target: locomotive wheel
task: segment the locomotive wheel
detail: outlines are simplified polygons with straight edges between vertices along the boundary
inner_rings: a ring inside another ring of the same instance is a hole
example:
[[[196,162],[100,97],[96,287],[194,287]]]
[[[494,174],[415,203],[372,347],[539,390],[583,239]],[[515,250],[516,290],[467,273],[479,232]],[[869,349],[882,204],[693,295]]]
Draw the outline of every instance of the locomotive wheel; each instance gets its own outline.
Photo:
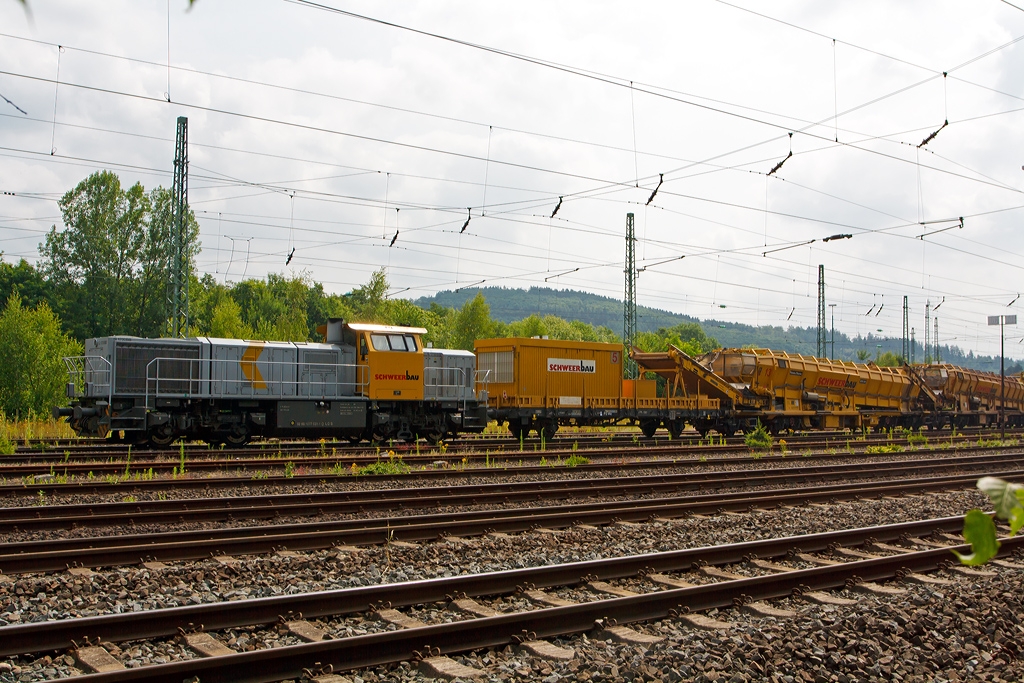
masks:
[[[346,437],[350,444],[354,445],[358,444],[362,441],[362,437],[358,435],[350,435]]]
[[[241,447],[246,445],[250,439],[250,435],[247,429],[243,427],[237,431],[233,430],[226,435],[225,436],[225,440],[228,446],[233,447]]]
[[[174,442],[176,437],[173,431],[168,429],[169,430],[154,430],[149,433],[149,442],[153,445],[159,447],[165,447],[169,446]]]
[[[438,444],[442,439],[444,435],[442,432],[433,431],[421,435],[426,441],[429,445],[434,446]]]
[[[642,420],[640,423],[640,427],[643,434],[646,438],[652,438],[659,427],[659,420]]]
[[[391,439],[391,433],[386,424],[382,425],[378,425],[373,428],[371,432],[371,442],[379,444]]]

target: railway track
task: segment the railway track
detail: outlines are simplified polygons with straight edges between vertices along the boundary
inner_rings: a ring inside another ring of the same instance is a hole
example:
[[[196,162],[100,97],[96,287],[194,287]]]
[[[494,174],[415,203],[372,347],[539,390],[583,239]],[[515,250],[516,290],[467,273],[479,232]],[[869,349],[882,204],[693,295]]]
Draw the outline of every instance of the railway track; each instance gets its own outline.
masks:
[[[432,507],[506,504],[518,502],[552,501],[576,498],[666,494],[698,489],[771,487],[787,484],[842,480],[943,474],[989,473],[993,468],[1008,469],[1024,467],[1024,453],[949,456],[940,460],[910,460],[832,465],[818,465],[768,469],[692,472],[688,473],[607,478],[591,478],[390,489],[376,489],[320,493],[102,503],[0,508],[0,533],[140,524],[159,524],[193,522],[217,522],[331,514],[355,514]]]
[[[0,555],[0,573],[12,574],[57,571],[72,567],[128,566],[154,560],[160,562],[205,559],[212,556],[262,554],[283,550],[294,551],[324,550],[335,546],[427,541],[449,536],[476,536],[495,531],[509,533],[527,531],[541,527],[555,529],[580,525],[603,525],[619,522],[643,522],[651,519],[797,505],[882,496],[901,496],[909,493],[954,490],[972,487],[978,477],[978,472],[898,481],[863,482],[690,496],[622,500],[436,514],[360,518],[292,524],[74,538],[6,543]],[[985,474],[1009,479],[1024,476],[1024,470],[1016,469],[986,470]]]
[[[64,465],[31,469],[13,482],[0,484],[0,495],[52,494],[59,493],[98,494],[108,493],[123,494],[144,491],[236,489],[324,484],[331,481],[354,482],[352,467],[329,461],[317,461],[323,468],[309,474],[293,461],[274,461],[282,467],[281,474],[272,474],[263,469],[251,471],[237,468],[230,470],[226,476],[193,477],[200,463],[187,463],[188,476],[177,475],[178,464],[173,464],[173,478],[159,478],[142,464],[136,463],[137,468],[111,464],[109,474],[92,466],[84,477],[66,469]],[[705,468],[749,464],[751,456],[747,448],[744,456],[708,458],[706,449],[696,458],[683,460],[671,450],[659,454],[650,449],[610,451],[614,456],[596,462],[566,464],[574,452],[547,452],[542,457],[553,459],[542,465],[504,464],[500,460],[458,462],[455,466],[438,466],[436,461],[431,461],[432,468],[376,475],[354,472],[362,479],[371,480],[375,478],[402,481],[420,481],[438,479],[549,475],[561,471],[600,473],[626,469],[677,469],[684,466]],[[791,455],[758,455],[758,462],[770,466],[800,462],[827,462],[831,459],[881,458],[886,456],[861,450],[798,456],[799,460]],[[918,448],[902,455],[934,455],[945,461],[950,452],[947,448]],[[959,455],[982,452],[997,454],[1006,446],[974,446],[953,452]],[[14,475],[9,469],[0,467],[0,476]]]
[[[489,449],[493,457],[512,453],[517,457],[541,457],[534,452],[542,445],[540,439],[521,442],[505,437],[479,437],[453,440],[445,443],[444,449],[422,445],[403,443],[372,445],[365,444],[355,445],[329,441],[263,442],[258,446],[229,449],[214,448],[204,444],[182,444],[169,448],[140,448],[98,440],[79,439],[66,444],[43,440],[30,446],[20,446],[12,455],[0,455],[0,463],[41,463],[105,461],[115,458],[122,465],[130,450],[135,457],[163,457],[177,459],[183,452],[188,459],[229,455],[225,460],[272,459],[286,455],[290,458],[307,457],[312,459],[341,458],[347,462],[379,457],[380,452],[392,451],[408,460],[415,457],[434,460],[444,456],[484,455]],[[648,440],[640,435],[609,434],[563,434],[543,443],[545,451],[560,452],[583,448],[607,449],[624,446],[662,447],[697,452],[711,449],[724,451],[748,451],[742,437],[734,437],[713,443],[700,439],[695,433],[672,441],[666,432]],[[874,445],[884,443],[909,444],[905,436],[878,434],[859,435],[841,432],[815,432],[782,437],[791,448],[809,449],[834,447],[847,444]],[[957,431],[955,437],[948,429],[924,433],[931,443],[941,439],[945,442],[962,443],[999,433],[982,430]],[[1007,430],[1011,438],[1023,435],[1023,430]]]
[[[424,666],[442,666],[441,655],[513,644],[542,649],[544,638],[594,631],[597,636],[650,644],[655,639],[621,625],[668,618],[703,628],[718,628],[696,612],[735,607],[778,618],[789,616],[763,601],[791,597],[839,604],[846,600],[825,592],[842,588],[897,595],[901,589],[874,583],[893,579],[939,583],[943,580],[921,575],[950,565],[950,549],[967,550],[950,536],[962,527],[961,516],[841,531],[491,573],[314,593],[9,626],[0,629],[0,655],[35,653],[72,648],[80,663],[105,661],[109,670],[80,678],[91,683],[116,683],[140,680],[174,683],[184,680],[265,682],[304,677],[326,681],[328,673],[419,659]],[[201,658],[127,669],[98,644],[109,643],[171,637],[177,633]],[[305,644],[243,652],[232,651],[216,633],[233,627],[274,624],[305,637]],[[342,638],[308,620],[368,612],[401,628]],[[439,602],[462,611],[462,618],[446,623],[420,624],[398,609]],[[519,593],[532,603],[528,609],[498,614],[477,599]],[[557,598],[549,590],[564,586],[580,587],[594,599],[573,603]],[[627,579],[644,582],[649,592],[639,593],[608,582]],[[1024,538],[1003,539],[1002,556],[1024,549]],[[937,533],[943,542],[925,540]]]

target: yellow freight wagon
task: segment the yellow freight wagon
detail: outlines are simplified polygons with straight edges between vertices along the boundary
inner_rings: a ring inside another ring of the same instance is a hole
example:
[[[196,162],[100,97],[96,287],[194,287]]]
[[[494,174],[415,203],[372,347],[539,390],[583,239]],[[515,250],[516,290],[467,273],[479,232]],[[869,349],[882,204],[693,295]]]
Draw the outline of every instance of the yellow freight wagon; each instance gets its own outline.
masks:
[[[561,425],[605,425],[625,422],[639,425],[646,435],[651,436],[662,424],[678,435],[682,430],[690,413],[699,409],[706,411],[717,409],[717,401],[699,403],[697,399],[658,397],[656,379],[623,380],[623,347],[617,344],[553,340],[541,338],[478,339],[475,343],[478,381],[487,385],[490,417],[500,422],[508,422],[509,431],[517,438],[535,430],[550,439]]]
[[[722,349],[695,359],[676,347],[671,347],[664,353],[644,353],[634,350],[632,356],[643,367],[664,377],[671,391],[686,396],[703,396],[720,401],[721,412],[703,416],[692,424],[702,434],[713,429],[727,435],[752,429],[759,423],[774,433],[787,429],[842,428],[916,426],[924,419],[917,397],[928,390],[921,381],[901,369],[824,359],[763,349]]]
[[[997,422],[1000,408],[1005,396],[1005,408],[1008,424],[1015,425],[1023,423],[1022,412],[1024,408],[1024,383],[1016,376],[1006,376],[1004,386],[998,374],[967,369],[949,364],[916,365],[913,370],[921,376],[938,398],[938,404],[942,412],[935,421],[937,426],[951,425],[958,427],[990,425]]]

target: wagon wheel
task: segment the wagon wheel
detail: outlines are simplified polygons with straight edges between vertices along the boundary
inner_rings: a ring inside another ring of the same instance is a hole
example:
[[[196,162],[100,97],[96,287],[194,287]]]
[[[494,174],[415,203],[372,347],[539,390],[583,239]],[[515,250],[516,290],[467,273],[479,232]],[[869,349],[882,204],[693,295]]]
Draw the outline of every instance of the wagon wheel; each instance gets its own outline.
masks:
[[[524,432],[528,433],[518,421],[510,421],[508,424],[508,428],[511,435],[514,440],[519,440],[525,436]]]
[[[425,439],[429,446],[433,446],[437,445],[442,439],[444,435],[441,431],[430,431],[424,434],[418,435]]]
[[[538,430],[546,440],[551,440],[557,432],[559,427],[558,422],[552,421],[546,423]]]
[[[642,432],[646,438],[652,438],[655,434],[660,425],[658,420],[642,420],[640,423],[640,427]]]

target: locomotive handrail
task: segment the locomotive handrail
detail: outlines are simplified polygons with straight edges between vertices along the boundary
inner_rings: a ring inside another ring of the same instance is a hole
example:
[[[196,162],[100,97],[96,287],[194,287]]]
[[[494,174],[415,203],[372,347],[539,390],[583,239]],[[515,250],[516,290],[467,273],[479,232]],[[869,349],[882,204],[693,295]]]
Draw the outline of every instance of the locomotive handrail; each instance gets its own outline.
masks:
[[[467,393],[473,392],[475,399],[475,387],[467,384],[468,375],[465,368],[455,367],[426,367],[424,371],[424,398],[427,399],[427,389],[455,389],[455,396],[451,397],[455,399],[457,403],[461,403],[464,415],[468,401]],[[443,379],[447,376],[456,377],[459,381],[436,383],[429,383],[427,378],[428,372],[435,380],[439,377]],[[436,395],[430,398],[437,400],[448,398],[442,395]]]
[[[86,396],[86,386],[90,385],[101,390],[105,387],[108,405],[112,401],[113,385],[113,367],[109,360],[103,356],[89,355],[82,355],[78,356],[67,356],[62,358],[69,375],[68,398],[70,399]],[[106,383],[90,381],[89,373],[106,376]],[[101,361],[106,367],[93,367],[94,361]]]
[[[167,357],[157,357],[148,362],[146,372],[145,405],[151,409],[156,398],[217,398],[232,397],[333,399],[346,397],[340,394],[326,394],[326,387],[353,387],[355,393],[369,386],[369,367],[357,364],[338,364],[304,361],[245,361],[237,359],[187,359]],[[187,376],[182,373],[172,376],[161,375],[161,363],[189,364]],[[228,377],[226,372],[217,373],[212,370],[218,366],[237,367],[241,377]],[[353,369],[356,381],[342,381],[342,369]],[[314,372],[324,375],[333,374],[336,379],[313,380]],[[288,368],[294,368],[294,379],[286,379]],[[201,363],[208,366],[207,376],[203,377]],[[299,387],[307,387],[306,396],[299,394]],[[230,387],[237,387],[237,393],[227,393]],[[160,387],[169,385],[177,391]],[[305,368],[305,379],[300,379]],[[313,393],[318,386],[321,392]],[[268,372],[269,377],[264,377],[263,372]],[[203,391],[204,382],[208,388]],[[247,386],[251,391],[244,391]],[[185,390],[181,390],[183,382]]]

